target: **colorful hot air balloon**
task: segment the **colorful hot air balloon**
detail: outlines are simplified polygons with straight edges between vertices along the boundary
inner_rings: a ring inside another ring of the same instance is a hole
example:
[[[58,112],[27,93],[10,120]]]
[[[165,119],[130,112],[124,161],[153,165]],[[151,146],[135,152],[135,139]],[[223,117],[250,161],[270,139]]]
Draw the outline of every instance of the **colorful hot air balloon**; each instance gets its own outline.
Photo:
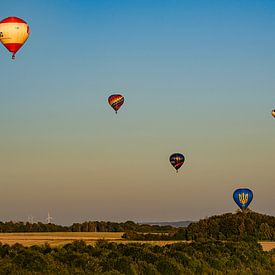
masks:
[[[3,45],[13,54],[11,59],[15,59],[15,55],[16,53],[23,45],[28,38],[30,31],[28,24],[23,20],[19,18],[15,17],[9,17],[0,21],[0,40]]]
[[[275,118],[275,108],[274,111],[273,109],[271,113],[274,118]]]
[[[110,96],[109,95],[108,101],[110,105],[115,111],[117,114],[117,112],[123,104],[124,102],[124,97],[122,95],[118,94],[114,94]]]
[[[253,198],[253,193],[250,189],[246,188],[239,188],[241,189],[236,189],[233,194],[233,198],[236,204],[243,210],[247,208],[251,202]]]
[[[185,160],[184,154],[183,156],[181,153],[175,153],[171,155],[169,159],[171,164],[172,164],[172,165],[176,170],[178,173],[178,170],[183,164]]]

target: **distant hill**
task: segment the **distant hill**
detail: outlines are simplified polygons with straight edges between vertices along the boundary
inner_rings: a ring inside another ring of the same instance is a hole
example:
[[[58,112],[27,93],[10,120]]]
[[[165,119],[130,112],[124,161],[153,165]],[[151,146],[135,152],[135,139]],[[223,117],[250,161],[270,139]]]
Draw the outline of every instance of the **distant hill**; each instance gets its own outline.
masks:
[[[194,222],[195,221],[176,221],[174,222],[143,222],[139,224],[143,224],[153,225],[164,226],[171,226],[177,228],[182,227],[186,227],[190,224]]]
[[[227,240],[253,239],[260,240],[275,240],[275,217],[259,213],[254,212],[248,209],[244,211],[239,211],[233,214],[231,213],[227,213],[220,215],[216,215],[199,221],[195,223],[191,223],[187,228],[185,232],[187,238],[194,240],[202,238],[208,239]]]
[[[251,210],[237,211],[239,212],[233,214],[229,213],[214,216],[195,222],[190,223],[187,227],[174,228],[175,232],[171,231],[165,234],[144,234],[140,231],[132,231],[126,232],[123,236],[124,238],[134,240],[211,240],[230,240],[234,241],[241,240],[258,240],[275,241],[275,217],[250,211]]]

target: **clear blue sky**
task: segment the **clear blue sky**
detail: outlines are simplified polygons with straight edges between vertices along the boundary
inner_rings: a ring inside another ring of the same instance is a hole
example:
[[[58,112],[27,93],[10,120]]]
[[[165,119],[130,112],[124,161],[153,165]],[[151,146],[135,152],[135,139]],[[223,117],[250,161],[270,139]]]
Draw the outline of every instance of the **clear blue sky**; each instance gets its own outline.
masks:
[[[18,53],[14,62],[4,47],[0,46],[0,185],[1,189],[0,220],[25,220],[29,214],[42,221],[49,210],[57,223],[69,223],[86,220],[134,220],[139,221],[162,220],[194,220],[215,214],[235,211],[237,207],[231,196],[236,187],[249,187],[255,192],[251,208],[256,211],[275,215],[274,195],[275,191],[275,120],[269,115],[275,104],[275,1],[130,1],[54,1],[6,1],[1,2],[0,17],[17,16],[28,22],[31,32],[29,39]],[[108,95],[118,92],[125,96],[125,103],[116,116],[107,103]],[[186,162],[177,175],[168,161],[170,153],[181,152],[186,156]]]

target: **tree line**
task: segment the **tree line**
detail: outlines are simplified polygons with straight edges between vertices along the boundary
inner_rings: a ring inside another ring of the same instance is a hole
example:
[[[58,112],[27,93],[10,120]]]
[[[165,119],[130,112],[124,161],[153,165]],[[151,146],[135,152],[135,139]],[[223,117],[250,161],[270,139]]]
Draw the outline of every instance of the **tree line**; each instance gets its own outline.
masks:
[[[241,240],[264,240],[275,241],[275,217],[257,213],[248,210],[246,211],[239,211],[235,214],[229,213],[200,220],[200,221],[192,223],[185,228],[179,228],[174,232],[170,232],[167,234],[146,234],[135,231],[129,231],[124,234],[123,237],[130,240],[193,240],[232,240],[236,241]]]
[[[66,226],[58,225],[51,223],[45,224],[40,222],[36,223],[24,222],[16,222],[11,221],[7,222],[0,222],[0,232],[2,233],[37,232],[123,232],[127,231],[148,232],[173,232],[176,230],[171,226],[164,226],[143,224],[139,224],[132,221],[122,222],[121,223],[100,221],[89,221],[81,223],[75,223],[70,226]]]
[[[185,243],[176,243],[171,245],[161,246],[155,246],[147,244],[130,243],[128,244],[121,244],[102,241],[97,242],[94,246],[88,245],[83,241],[78,241],[62,246],[53,248],[48,245],[27,247],[17,244],[11,246],[0,244],[0,274],[104,274],[108,275],[129,274],[153,275],[166,274],[265,274],[274,274],[275,270],[275,262],[274,264],[275,251],[267,252],[263,252],[261,246],[254,242],[233,242],[213,241]]]

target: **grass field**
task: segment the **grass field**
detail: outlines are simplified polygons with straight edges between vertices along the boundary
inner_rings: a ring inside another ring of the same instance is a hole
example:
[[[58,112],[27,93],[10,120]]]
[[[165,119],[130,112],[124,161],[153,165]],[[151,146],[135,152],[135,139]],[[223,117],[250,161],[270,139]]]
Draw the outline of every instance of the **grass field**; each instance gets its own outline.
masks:
[[[115,232],[117,233],[109,232],[53,232],[45,233],[0,233],[0,242],[3,244],[7,244],[11,245],[17,243],[19,243],[25,246],[40,245],[47,243],[52,246],[57,246],[66,244],[72,242],[76,240],[84,240],[88,244],[94,245],[98,240],[104,240],[113,242],[124,243],[149,243],[153,245],[159,245],[161,246],[178,242],[187,242],[185,241],[129,241],[122,238],[123,232]],[[264,251],[268,251],[275,248],[275,242],[259,242],[262,246]]]

